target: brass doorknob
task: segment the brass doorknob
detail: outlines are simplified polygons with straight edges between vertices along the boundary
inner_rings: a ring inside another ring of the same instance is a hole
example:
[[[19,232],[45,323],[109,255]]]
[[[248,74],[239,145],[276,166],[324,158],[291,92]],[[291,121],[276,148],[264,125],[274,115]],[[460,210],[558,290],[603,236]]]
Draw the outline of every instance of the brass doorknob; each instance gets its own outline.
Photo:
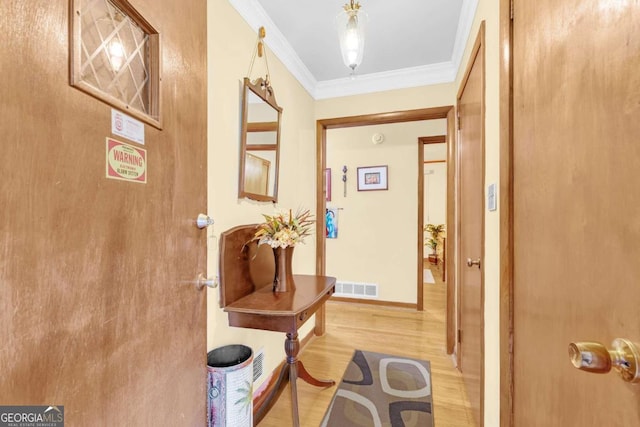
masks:
[[[570,343],[569,348],[569,355],[573,366],[578,369],[593,373],[606,373],[610,371],[612,367],[616,369],[623,380],[627,382],[634,383],[640,382],[640,367],[638,363],[640,360],[640,354],[636,345],[632,342],[626,339],[616,338],[612,344],[612,349],[607,349],[603,344],[596,342],[582,342]]]

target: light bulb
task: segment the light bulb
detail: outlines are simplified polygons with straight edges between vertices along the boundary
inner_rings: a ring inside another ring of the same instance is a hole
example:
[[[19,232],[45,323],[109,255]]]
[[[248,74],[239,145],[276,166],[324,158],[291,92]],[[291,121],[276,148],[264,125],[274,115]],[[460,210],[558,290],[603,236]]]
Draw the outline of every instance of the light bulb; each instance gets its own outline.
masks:
[[[351,0],[351,3],[344,6],[344,13],[339,14],[336,18],[337,27],[340,43],[341,52],[345,65],[351,69],[353,73],[362,61],[365,38],[365,25],[367,18],[366,14],[360,10],[360,4]]]
[[[124,49],[122,45],[119,41],[115,40],[110,43],[108,51],[109,51],[109,59],[112,67],[115,72],[119,71],[123,64],[125,55],[124,53]]]

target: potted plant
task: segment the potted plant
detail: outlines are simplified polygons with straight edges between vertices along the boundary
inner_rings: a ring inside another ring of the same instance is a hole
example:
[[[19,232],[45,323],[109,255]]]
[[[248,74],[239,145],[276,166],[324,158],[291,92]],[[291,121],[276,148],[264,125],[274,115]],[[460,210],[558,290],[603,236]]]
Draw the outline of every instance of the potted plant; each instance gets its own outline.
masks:
[[[445,230],[445,224],[439,224],[438,225],[432,224],[428,224],[424,226],[424,231],[428,232],[431,237],[425,238],[425,245],[431,249],[432,253],[428,255],[428,258],[431,263],[437,265],[438,259],[438,248],[442,241],[442,235]]]

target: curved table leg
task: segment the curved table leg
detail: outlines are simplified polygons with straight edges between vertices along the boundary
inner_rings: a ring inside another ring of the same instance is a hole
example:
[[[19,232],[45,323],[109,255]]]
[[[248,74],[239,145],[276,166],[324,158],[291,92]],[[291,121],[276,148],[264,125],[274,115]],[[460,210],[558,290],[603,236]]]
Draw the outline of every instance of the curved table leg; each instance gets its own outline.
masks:
[[[289,370],[289,378],[291,391],[293,427],[299,427],[298,401],[297,398],[297,380],[298,376],[305,381],[312,385],[322,387],[328,387],[334,385],[335,381],[318,380],[311,376],[297,357],[300,348],[297,331],[294,333],[286,333],[285,347],[286,359]]]
[[[314,378],[306,369],[301,361],[298,360],[297,363],[298,373],[298,377],[308,383],[314,386],[321,387],[329,387],[335,385],[335,381],[331,380],[322,380]]]

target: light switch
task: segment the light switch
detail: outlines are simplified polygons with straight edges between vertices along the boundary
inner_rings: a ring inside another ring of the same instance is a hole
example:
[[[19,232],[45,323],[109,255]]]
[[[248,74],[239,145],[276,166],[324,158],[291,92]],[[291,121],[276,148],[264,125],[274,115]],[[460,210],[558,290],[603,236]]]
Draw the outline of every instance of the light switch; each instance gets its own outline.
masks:
[[[496,211],[497,209],[497,194],[496,185],[495,183],[488,185],[487,198],[487,202],[488,210],[491,211]]]

